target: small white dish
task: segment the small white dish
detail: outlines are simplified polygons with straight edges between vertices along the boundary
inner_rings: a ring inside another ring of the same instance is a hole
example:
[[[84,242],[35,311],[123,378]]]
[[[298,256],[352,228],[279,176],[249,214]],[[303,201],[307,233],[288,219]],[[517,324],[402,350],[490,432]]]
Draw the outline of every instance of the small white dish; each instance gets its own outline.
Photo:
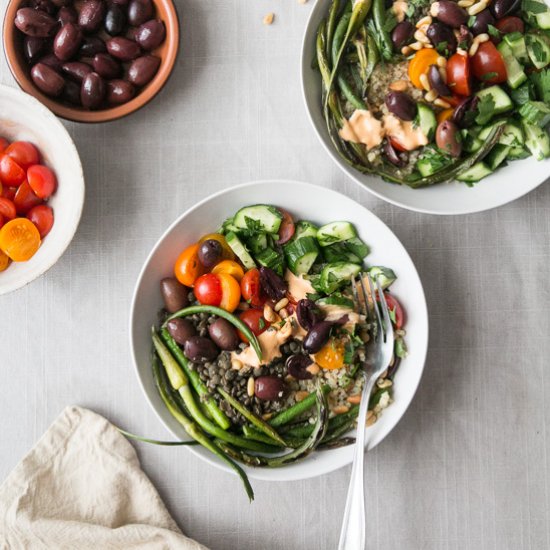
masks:
[[[308,219],[320,224],[337,220],[347,220],[354,224],[360,237],[372,248],[367,260],[370,265],[383,265],[391,267],[399,277],[391,291],[398,297],[406,312],[406,340],[410,354],[401,364],[395,378],[394,401],[383,413],[379,421],[368,430],[369,448],[373,448],[387,436],[405,412],[415,393],[423,370],[428,344],[428,315],[422,284],[413,263],[402,244],[386,225],[373,214],[352,199],[329,189],[309,184],[290,181],[273,180],[245,184],[228,189],[208,197],[181,215],[163,234],[146,260],[135,287],[130,314],[130,344],[137,374],[147,400],[164,425],[179,439],[189,439],[185,431],[173,418],[161,400],[154,383],[151,367],[151,326],[156,323],[158,312],[162,306],[159,284],[162,278],[172,275],[175,261],[181,251],[205,234],[216,230],[224,219],[234,214],[240,207],[251,204],[274,204],[287,210],[297,219]],[[245,468],[251,478],[276,481],[305,479],[327,473],[351,463],[353,447],[347,447],[314,453],[302,461],[277,469]],[[202,447],[196,446],[187,449],[211,464],[228,472],[233,471]]]
[[[317,29],[321,20],[326,17],[332,0],[318,0],[311,12],[306,28],[302,45],[301,68],[302,93],[310,120],[319,139],[329,155],[345,174],[379,198],[396,205],[414,211],[442,215],[451,215],[472,213],[491,209],[508,203],[530,192],[550,177],[550,160],[537,161],[532,157],[519,161],[512,162],[470,188],[465,184],[457,181],[416,189],[386,182],[379,177],[366,175],[350,167],[338,154],[330,140],[322,112],[321,89],[321,77],[318,70],[312,68],[312,60],[316,57],[315,48]]]
[[[19,90],[3,85],[0,88],[0,135],[11,141],[22,140],[31,142],[38,147],[43,162],[55,171],[58,183],[57,190],[47,203],[54,209],[54,224],[50,232],[44,239],[37,253],[28,262],[12,262],[6,270],[0,273],[0,295],[19,289],[38,277],[52,267],[62,255],[70,243],[77,229],[83,208],[85,184],[80,158],[73,142],[67,131],[58,119],[35,98]]]

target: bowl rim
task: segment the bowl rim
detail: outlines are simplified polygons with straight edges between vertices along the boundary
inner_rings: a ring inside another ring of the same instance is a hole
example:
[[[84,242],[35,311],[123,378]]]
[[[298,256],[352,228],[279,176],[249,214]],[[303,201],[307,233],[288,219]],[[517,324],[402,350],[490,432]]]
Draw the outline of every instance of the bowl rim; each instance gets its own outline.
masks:
[[[49,261],[36,273],[29,277],[23,277],[21,281],[0,288],[0,295],[4,295],[22,288],[38,278],[48,271],[63,256],[73,239],[75,235],[81,220],[85,198],[85,179],[81,159],[75,144],[66,128],[56,116],[34,96],[16,88],[1,84],[0,87],[0,94],[12,95],[14,98],[18,98],[29,103],[29,107],[39,111],[46,117],[51,125],[56,127],[56,130],[65,136],[67,145],[69,148],[68,154],[72,155],[77,162],[78,172],[75,178],[75,183],[79,183],[80,191],[78,198],[78,203],[73,205],[77,215],[75,216],[73,227],[66,233],[67,237],[61,247],[59,254],[54,257]]]
[[[483,212],[506,205],[526,195],[547,181],[550,170],[546,177],[537,183],[523,188],[518,186],[516,192],[511,194],[503,201],[497,201],[491,204],[482,204],[478,207],[448,208],[435,208],[415,206],[401,200],[389,197],[384,193],[366,185],[360,178],[360,173],[351,167],[346,166],[344,162],[330,145],[326,143],[316,125],[308,100],[308,94],[306,90],[306,80],[305,75],[307,70],[311,70],[311,59],[306,60],[306,52],[315,33],[314,23],[325,2],[318,0],[309,13],[302,39],[300,58],[300,78],[302,98],[309,122],[322,146],[342,172],[355,183],[373,195],[386,202],[405,209],[421,213],[443,216],[448,216],[472,214]],[[378,179],[385,185],[394,185],[385,181],[378,175],[371,176]],[[431,189],[431,186],[414,190],[420,192]],[[550,159],[546,159],[544,162],[550,163]],[[437,185],[446,185],[445,182]]]
[[[138,292],[146,271],[152,258],[165,239],[184,218],[207,203],[227,193],[245,190],[250,187],[258,185],[271,185],[278,183],[297,185],[314,191],[320,189],[327,190],[357,204],[372,216],[380,223],[384,225],[393,238],[401,245],[403,254],[412,266],[413,272],[419,283],[420,298],[423,306],[420,312],[422,317],[425,321],[425,331],[418,355],[419,370],[416,381],[410,387],[410,394],[399,397],[403,407],[401,413],[388,422],[387,430],[383,435],[372,438],[368,441],[368,450],[372,450],[388,436],[406,413],[416,393],[424,372],[429,345],[429,314],[423,285],[415,265],[407,250],[389,226],[364,206],[350,197],[333,189],[306,182],[279,178],[255,180],[235,185],[208,195],[187,209],[176,218],[159,237],[145,259],[137,277],[132,295],[128,325],[131,356],[135,373],[145,399],[162,425],[174,436],[179,437],[164,420],[147,393],[137,360],[133,326],[135,317]],[[274,482],[285,481],[296,481],[325,475],[348,465],[352,462],[352,456],[341,464],[334,464],[320,472],[311,467],[305,474],[298,475],[283,467],[277,470],[285,473],[276,478],[265,476],[262,468],[255,468],[243,467],[249,477],[257,480]],[[223,471],[236,476],[237,474],[225,464],[217,460],[213,455],[200,453],[190,445],[186,449],[205,462]]]
[[[167,48],[165,57],[162,61],[159,70],[153,79],[141,92],[128,102],[111,108],[91,111],[68,106],[51,98],[44,94],[37,88],[17,61],[16,55],[8,53],[13,46],[15,31],[13,20],[16,11],[24,0],[9,0],[3,19],[3,44],[6,61],[13,77],[22,90],[37,99],[52,111],[57,116],[70,121],[89,124],[108,122],[118,120],[137,112],[144,107],[156,97],[165,86],[172,75],[179,52],[180,31],[178,14],[173,0],[153,0],[154,4],[161,3],[166,7],[166,19],[163,19],[167,28],[166,41]],[[146,98],[143,97],[146,91],[150,93]],[[168,40],[168,29],[170,25],[170,37]],[[161,72],[161,76],[157,79]]]

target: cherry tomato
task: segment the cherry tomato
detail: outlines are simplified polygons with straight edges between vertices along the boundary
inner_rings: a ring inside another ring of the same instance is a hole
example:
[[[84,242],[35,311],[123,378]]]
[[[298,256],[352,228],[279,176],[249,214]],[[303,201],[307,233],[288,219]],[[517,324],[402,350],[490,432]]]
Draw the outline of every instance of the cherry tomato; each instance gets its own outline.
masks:
[[[240,303],[241,293],[239,282],[235,278],[228,274],[224,273],[219,273],[217,276],[221,285],[222,293],[222,298],[218,306],[229,312],[233,312]]]
[[[36,226],[39,231],[41,238],[44,238],[50,231],[53,225],[54,221],[54,216],[52,208],[47,205],[43,204],[33,207],[27,214],[27,218]]]
[[[16,207],[18,215],[26,215],[29,210],[35,206],[40,204],[44,201],[38,197],[34,193],[27,182],[25,180],[18,188],[15,193],[13,201]]]
[[[523,33],[525,25],[520,17],[514,16],[507,16],[495,22],[495,27],[503,34],[515,32]]]
[[[454,53],[449,59],[447,63],[447,83],[453,92],[453,93],[465,96],[471,95],[471,84],[470,67],[468,58],[457,53]]]
[[[35,164],[39,164],[40,158],[39,153],[36,147],[31,143],[24,141],[17,141],[10,144],[4,152],[13,159],[21,168],[26,169]]]
[[[25,172],[10,156],[3,154],[0,158],[0,178],[3,184],[6,185],[15,187],[21,184],[25,179]]]
[[[404,312],[402,307],[398,301],[393,295],[388,293],[384,293],[385,298],[387,306],[390,311],[390,315],[396,319],[393,323],[396,329],[402,329],[404,322]]]
[[[270,324],[263,316],[263,311],[256,309],[250,309],[241,313],[239,317],[251,330],[254,334],[254,335],[258,336],[262,333],[268,328]],[[245,335],[239,330],[239,336],[243,342],[247,343],[249,342]]]
[[[13,201],[16,193],[17,189],[18,188],[14,187],[3,186],[1,196]]]
[[[9,141],[3,137],[0,137],[0,153],[3,153],[5,150],[9,145]]]
[[[321,349],[321,350],[314,355],[315,362],[324,369],[330,370],[341,369],[344,365],[344,360],[345,348],[342,342],[331,338]]]
[[[0,213],[5,219],[10,220],[15,218],[17,214],[15,204],[9,199],[0,196]]]
[[[4,225],[0,230],[0,249],[14,261],[27,261],[35,254],[40,245],[40,235],[38,230],[34,224],[29,220],[25,218],[15,218]]]
[[[232,250],[229,246],[224,236],[218,233],[211,233],[213,234],[208,234],[204,236],[199,240],[199,245],[205,241],[211,239],[219,241],[222,246],[223,252],[223,258],[230,260],[235,260],[235,255]]]
[[[200,263],[198,257],[198,252],[199,244],[197,243],[183,250],[177,259],[174,268],[174,273],[179,282],[186,286],[192,287],[196,280],[196,279],[204,273],[204,268]]]
[[[462,102],[464,98],[458,95],[452,95],[454,96],[449,96],[442,98],[453,107],[457,106]]]
[[[279,238],[277,244],[281,245],[287,243],[291,239],[294,234],[295,230],[295,225],[292,217],[286,210],[279,208],[279,210],[283,215],[283,219],[280,226],[278,234]]]
[[[9,265],[10,261],[10,259],[5,253],[0,250],[0,272],[4,271]]]
[[[0,228],[2,227],[7,220],[0,214]]]
[[[490,84],[495,84],[505,82],[507,78],[506,66],[500,53],[492,42],[488,41],[480,44],[476,53],[472,58],[472,71],[476,78],[482,82]]]
[[[388,138],[390,142],[390,143],[395,150],[403,152],[408,150],[394,137],[390,137]]]
[[[27,169],[27,180],[34,193],[40,198],[44,199],[52,195],[56,188],[57,182],[55,175],[48,167],[41,165],[33,165]]]
[[[437,114],[437,120],[438,124],[446,120],[452,119],[451,118],[454,112],[454,108],[447,108]]]
[[[430,65],[436,64],[439,54],[434,48],[425,48],[418,51],[410,61],[408,67],[408,74],[411,81],[415,87],[422,90],[423,86],[420,80],[421,74],[427,74]]]
[[[243,298],[251,305],[254,307],[259,307],[264,305],[266,298],[262,295],[260,281],[260,274],[258,269],[254,268],[246,272],[241,282],[241,290]]]
[[[205,305],[219,306],[222,299],[222,288],[219,277],[220,276],[208,273],[200,276],[195,282],[193,291],[197,300],[202,304]]]
[[[217,274],[221,273],[225,273],[234,277],[237,281],[241,281],[244,275],[244,271],[240,264],[234,261],[230,260],[223,260],[212,268],[211,273]]]

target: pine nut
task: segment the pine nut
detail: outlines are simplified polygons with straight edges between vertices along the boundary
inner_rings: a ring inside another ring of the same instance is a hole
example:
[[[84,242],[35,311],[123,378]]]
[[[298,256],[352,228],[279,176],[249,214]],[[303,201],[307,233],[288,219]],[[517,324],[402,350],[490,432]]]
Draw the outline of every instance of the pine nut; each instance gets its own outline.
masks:
[[[414,33],[414,37],[418,42],[422,42],[424,44],[430,43],[430,41],[424,32],[420,30],[418,30]]]
[[[248,379],[247,386],[247,393],[249,397],[253,397],[254,396],[255,388],[255,382],[253,377],[251,377]]]
[[[268,420],[272,418],[273,414],[274,413],[266,413],[262,415],[262,417],[264,420]]]
[[[431,43],[427,43],[423,45],[425,46],[424,47],[428,49],[433,49],[434,47]]]
[[[369,410],[367,414],[366,427],[373,425],[376,422],[377,418],[377,417],[373,411]]]
[[[392,82],[389,86],[390,89],[396,91],[404,91],[407,89],[408,85],[406,81],[404,80],[399,80]]]
[[[401,50],[401,53],[406,56],[410,54],[413,50],[408,46],[403,46]]]
[[[451,107],[451,105],[446,101],[440,98],[436,98],[434,101],[434,105],[441,107],[446,109]]]
[[[243,363],[237,359],[233,359],[231,362],[231,367],[236,370],[240,370],[243,366]]]
[[[439,2],[435,2],[431,4],[430,11],[430,15],[433,17],[437,17],[439,10]]]
[[[289,315],[287,310],[286,308],[282,308],[279,312],[280,317],[283,319],[289,318],[288,317]]]
[[[279,320],[279,316],[275,314],[275,313],[271,307],[267,304],[266,303],[264,307],[263,314],[264,318],[271,323],[275,322]]]
[[[487,8],[487,2],[485,1],[481,1],[473,5],[467,10],[469,15],[476,15],[482,11]]]
[[[346,413],[349,411],[349,407],[348,407],[344,405],[340,405],[335,407],[331,410],[337,415]]]
[[[468,55],[471,57],[473,57],[476,53],[479,47],[479,43],[474,41],[468,51]]]
[[[431,90],[425,94],[424,99],[429,102],[434,102],[438,95],[436,91],[435,90]]]
[[[316,375],[320,372],[320,366],[315,363],[314,363],[306,367],[306,371],[310,372],[311,374],[315,376]]]
[[[439,56],[436,61],[436,64],[441,68],[445,68],[447,64],[447,61],[445,57],[441,56]]]
[[[278,311],[287,306],[289,302],[288,298],[284,297],[276,303],[274,307],[274,311],[278,312]]]
[[[420,82],[425,90],[429,92],[431,89],[429,82],[429,80],[426,74],[421,74],[419,78]]]
[[[465,57],[468,56],[468,51],[465,50],[461,48],[457,48],[456,53]]]
[[[421,42],[415,42],[411,44],[410,45],[409,47],[414,50],[418,51],[424,48],[423,44]]]
[[[305,391],[298,391],[297,393],[296,391],[295,398],[296,402],[300,402],[304,400],[309,394],[309,392]]]
[[[442,79],[445,84],[447,81],[447,75],[446,68],[439,67],[439,72]]]
[[[474,4],[475,3],[474,0],[459,0],[459,2],[457,3],[459,7],[468,8]]]
[[[388,379],[379,379],[377,382],[377,386],[382,389],[390,387],[393,385],[392,381]]]
[[[430,25],[432,22],[432,17],[428,15],[419,20],[416,25],[416,29],[417,27],[419,29],[425,25]]]
[[[357,395],[352,395],[347,398],[347,401],[352,404],[360,404],[361,398],[361,394],[355,394]]]
[[[474,38],[474,42],[482,43],[485,42],[489,41],[490,37],[489,34],[485,33],[483,33],[478,35]]]
[[[273,23],[274,17],[274,13],[269,13],[263,17],[263,24],[266,25],[270,25]]]

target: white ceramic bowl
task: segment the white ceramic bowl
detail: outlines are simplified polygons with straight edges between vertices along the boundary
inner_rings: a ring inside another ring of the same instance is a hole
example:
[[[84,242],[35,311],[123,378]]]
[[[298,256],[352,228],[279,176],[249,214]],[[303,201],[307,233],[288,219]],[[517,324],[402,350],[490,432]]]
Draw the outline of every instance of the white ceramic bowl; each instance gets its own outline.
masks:
[[[52,230],[44,239],[37,253],[27,262],[12,262],[6,270],[0,273],[0,295],[7,293],[22,287],[41,275],[57,262],[67,248],[75,233],[80,219],[84,200],[84,178],[78,153],[73,142],[65,128],[55,116],[35,98],[19,90],[5,86],[0,86],[0,134],[10,141],[19,140],[30,141],[39,148],[44,163],[54,170],[58,181],[58,187],[48,204],[53,208],[55,221]]]
[[[512,201],[531,191],[546,180],[550,175],[550,160],[538,162],[533,157],[520,161],[516,161],[498,170],[492,175],[470,188],[465,184],[456,181],[419,189],[415,189],[386,182],[378,177],[365,175],[347,165],[339,156],[330,140],[322,113],[321,103],[321,78],[319,72],[311,67],[315,54],[315,45],[317,29],[320,22],[326,15],[332,0],[318,0],[311,12],[307,25],[302,46],[301,73],[303,97],[310,120],[316,133],[327,152],[340,168],[352,179],[380,198],[396,205],[415,211],[444,215],[473,213],[497,207]]]
[[[296,219],[309,219],[320,224],[336,220],[348,220],[354,224],[360,236],[371,248],[371,254],[367,257],[368,263],[391,266],[399,277],[392,290],[402,303],[407,314],[406,339],[410,352],[396,373],[394,402],[383,414],[377,423],[369,429],[369,448],[375,447],[390,432],[404,413],[413,397],[422,374],[428,343],[428,320],[426,304],[421,282],[414,266],[404,247],[386,225],[358,203],[332,190],[304,183],[277,180],[251,183],[231,188],[207,198],[180,216],[167,230],[154,247],[139,276],[133,298],[130,319],[130,343],[138,376],[147,400],[163,423],[177,438],[188,439],[184,430],[172,417],[161,400],[154,385],[150,362],[151,345],[150,330],[162,305],[159,285],[161,278],[172,275],[174,262],[181,251],[205,234],[217,229],[222,221],[233,214],[242,206],[258,203],[275,204],[290,211]],[[343,448],[315,453],[300,462],[277,469],[246,469],[251,478],[269,480],[297,480],[324,474],[352,462],[352,446]],[[210,463],[231,473],[227,466],[202,447],[189,447],[188,449]]]

